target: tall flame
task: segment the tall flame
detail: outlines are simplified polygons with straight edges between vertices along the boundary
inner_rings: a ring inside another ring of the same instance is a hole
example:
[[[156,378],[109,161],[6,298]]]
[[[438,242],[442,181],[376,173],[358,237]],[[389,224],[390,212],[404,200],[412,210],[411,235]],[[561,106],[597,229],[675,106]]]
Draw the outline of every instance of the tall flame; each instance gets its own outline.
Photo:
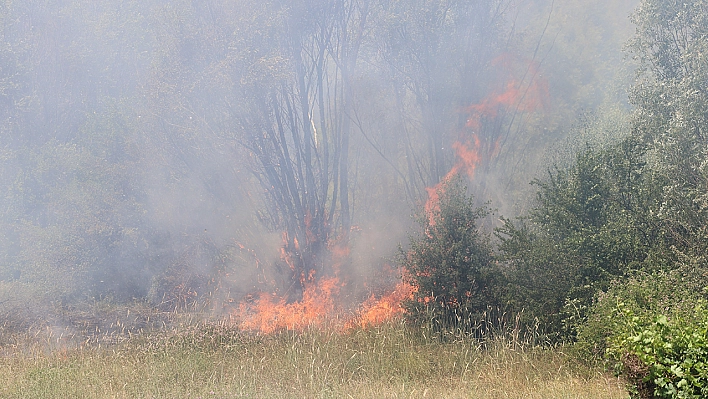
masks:
[[[505,53],[495,58],[492,63],[498,70],[507,75],[504,79],[505,83],[500,90],[495,91],[478,103],[470,105],[463,110],[467,115],[465,127],[460,133],[457,141],[451,145],[455,152],[455,163],[447,174],[433,187],[426,188],[428,199],[425,205],[425,211],[431,225],[434,225],[433,215],[439,208],[439,193],[445,183],[453,176],[463,172],[469,179],[473,179],[477,168],[481,162],[488,162],[499,154],[501,143],[501,136],[499,128],[492,132],[485,130],[485,121],[497,119],[504,111],[509,111],[513,114],[520,112],[533,112],[543,107],[548,94],[548,86],[546,81],[538,77],[540,72],[538,63],[521,59],[509,53]],[[521,80],[515,76],[515,71],[521,64],[523,72]]]
[[[439,210],[439,194],[445,183],[449,181],[454,176],[463,171],[471,180],[473,178],[476,168],[480,161],[479,151],[480,141],[477,135],[473,134],[470,141],[457,141],[452,145],[456,155],[456,162],[442,180],[432,187],[427,187],[428,199],[425,205],[425,212],[431,226],[435,224],[434,216]]]

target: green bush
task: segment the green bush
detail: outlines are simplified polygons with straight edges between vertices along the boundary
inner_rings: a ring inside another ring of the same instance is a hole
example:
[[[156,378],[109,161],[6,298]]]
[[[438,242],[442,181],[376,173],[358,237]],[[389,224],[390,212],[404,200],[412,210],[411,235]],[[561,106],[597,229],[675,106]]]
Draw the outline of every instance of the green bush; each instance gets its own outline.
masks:
[[[619,373],[626,377],[631,386],[630,390],[635,398],[708,398],[708,312],[705,307],[705,302],[701,301],[689,315],[676,314],[669,318],[663,314],[650,319],[638,316],[622,302],[618,303],[615,309],[615,328],[618,333],[610,338],[607,355]]]
[[[670,270],[660,270],[663,266],[652,260],[643,265],[644,271],[636,272],[630,277],[614,281],[606,292],[599,292],[587,312],[587,316],[582,323],[578,324],[576,348],[581,356],[588,360],[594,361],[602,358],[607,348],[608,339],[622,332],[616,329],[622,325],[614,323],[617,303],[623,303],[624,307],[643,320],[651,320],[659,314],[677,314],[686,317],[692,313],[697,302],[708,299],[708,267],[702,263],[687,263]]]
[[[536,203],[524,219],[508,220],[496,232],[499,242],[500,258],[506,265],[512,286],[512,306],[517,313],[523,309],[528,316],[538,319],[548,334],[556,339],[573,340],[577,326],[582,324],[596,294],[607,289],[612,281],[625,276],[642,265],[651,251],[664,245],[649,210],[654,188],[644,174],[643,151],[633,139],[629,138],[596,150],[588,150],[577,155],[575,163],[566,169],[550,169],[546,179],[534,181],[538,188]]]
[[[473,198],[466,193],[467,189],[457,177],[444,183],[438,190],[439,201],[419,216],[421,231],[418,236],[410,238],[410,248],[406,250],[401,249],[400,259],[410,283],[417,288],[412,299],[404,303],[409,320],[415,323],[431,323],[439,330],[462,329],[468,331],[479,325],[487,309],[497,307],[496,294],[491,291],[502,286],[497,279],[501,277],[495,272],[491,247],[487,236],[477,229],[477,220],[488,215],[490,211],[484,207],[475,207]]]

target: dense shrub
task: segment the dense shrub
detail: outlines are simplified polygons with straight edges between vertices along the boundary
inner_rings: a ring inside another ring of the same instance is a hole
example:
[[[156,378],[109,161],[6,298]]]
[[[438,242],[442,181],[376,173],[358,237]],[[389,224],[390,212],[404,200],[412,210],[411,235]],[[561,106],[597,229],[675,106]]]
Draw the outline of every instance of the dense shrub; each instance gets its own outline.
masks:
[[[588,335],[602,336],[609,333],[608,328],[593,318],[593,314],[607,314],[607,303],[601,300],[609,288],[618,297],[631,296],[632,289],[647,294],[646,303],[662,303],[662,299],[650,295],[651,278],[673,283],[662,287],[688,293],[689,280],[677,280],[679,274],[689,272],[682,265],[705,263],[708,246],[708,138],[706,132],[708,64],[702,56],[708,46],[708,10],[703,0],[672,1],[642,0],[633,18],[638,32],[628,47],[639,64],[639,75],[630,95],[635,108],[631,130],[625,140],[602,149],[592,149],[580,154],[570,168],[551,169],[547,178],[538,181],[537,203],[525,219],[517,222],[508,221],[498,232],[502,257],[510,272],[514,307],[528,309],[527,314],[540,319],[547,329],[572,340],[579,326]],[[641,305],[638,309],[657,315],[660,309],[650,309],[653,305]],[[602,347],[603,339],[590,340]]]
[[[580,355],[588,359],[598,359],[605,355],[605,361],[627,379],[636,398],[684,398],[705,397],[706,367],[702,365],[708,361],[708,351],[706,331],[708,316],[704,305],[708,299],[708,269],[704,263],[694,262],[683,264],[671,270],[639,272],[623,281],[615,281],[607,292],[601,292],[590,309],[585,323],[579,326],[577,347]],[[645,265],[645,269],[649,270],[658,266]]]
[[[574,164],[568,169],[551,169],[547,178],[534,182],[538,187],[536,204],[525,218],[514,221],[508,220],[496,233],[500,243],[500,258],[507,266],[513,287],[511,301],[517,311],[524,310],[528,317],[538,319],[548,332],[562,339],[573,339],[578,324],[582,323],[596,293],[607,289],[612,281],[642,267],[649,254],[665,246],[650,206],[655,191],[651,181],[645,173],[642,148],[631,137],[620,142],[595,151],[589,150],[579,154]]]
[[[490,214],[487,208],[474,206],[473,198],[466,193],[467,188],[456,178],[444,183],[438,190],[439,202],[428,206],[427,212],[420,215],[419,221],[421,229],[418,235],[410,238],[410,247],[406,250],[401,249],[401,261],[410,283],[417,288],[412,299],[404,303],[409,319],[416,323],[431,323],[439,329],[460,328],[466,330],[473,329],[483,317],[485,311],[497,304],[496,295],[492,290],[500,287],[499,274],[494,271],[492,251],[489,240],[477,227],[477,220]]]

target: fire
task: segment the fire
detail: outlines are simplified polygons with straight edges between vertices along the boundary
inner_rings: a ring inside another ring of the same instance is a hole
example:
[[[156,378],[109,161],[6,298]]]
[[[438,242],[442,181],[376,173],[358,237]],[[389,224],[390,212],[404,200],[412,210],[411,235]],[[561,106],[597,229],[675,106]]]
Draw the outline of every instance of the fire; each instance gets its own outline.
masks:
[[[425,212],[432,227],[435,223],[435,218],[433,217],[439,210],[439,197],[440,191],[445,183],[449,181],[452,177],[463,171],[471,180],[474,176],[475,170],[480,161],[479,151],[480,145],[480,141],[477,135],[473,135],[470,141],[464,142],[458,141],[453,144],[456,156],[456,161],[452,168],[440,182],[433,187],[427,187],[428,199],[425,205]]]
[[[342,283],[335,277],[317,279],[317,281],[312,280],[306,283],[302,299],[293,303],[288,303],[283,299],[278,299],[274,295],[263,293],[252,304],[240,303],[238,313],[241,329],[251,331],[258,331],[264,333],[271,333],[282,330],[291,330],[300,331],[312,327],[323,327],[331,320],[331,316],[336,313],[337,307],[335,301]]]
[[[363,303],[358,315],[354,320],[354,325],[363,328],[379,325],[385,322],[401,316],[405,311],[402,305],[405,300],[410,299],[415,291],[415,287],[404,281],[398,283],[393,291],[377,299],[373,295]]]
[[[249,302],[241,302],[236,313],[240,329],[268,333],[284,330],[300,331],[310,328],[366,328],[378,325],[404,314],[403,302],[412,298],[416,288],[402,279],[393,290],[378,297],[372,294],[355,312],[347,311],[341,302],[340,291],[345,284],[338,277],[340,266],[349,255],[349,247],[334,240],[326,247],[332,257],[332,276],[300,275],[296,276],[303,288],[302,298],[292,304],[273,294],[262,293]],[[511,124],[517,112],[533,112],[542,107],[548,94],[548,88],[545,81],[537,77],[539,73],[538,64],[521,60],[509,54],[505,54],[492,61],[500,72],[505,75],[502,86],[478,103],[470,105],[462,110],[468,116],[465,125],[452,147],[455,153],[455,162],[449,172],[433,187],[426,188],[428,195],[425,210],[431,226],[436,222],[434,216],[439,210],[439,197],[444,184],[455,175],[463,173],[470,179],[474,178],[477,168],[498,155],[503,145],[500,118],[510,114],[510,119],[505,122]],[[290,245],[287,234],[283,233],[282,261],[296,271],[292,254],[300,251],[300,244],[294,236]],[[312,214],[305,215],[305,239],[309,243],[316,241],[317,236],[312,230]],[[521,79],[517,78],[519,69],[523,71]],[[431,299],[426,297],[422,300],[426,302]]]
[[[413,287],[401,280],[392,291],[379,297],[372,295],[354,311],[347,310],[341,297],[341,288],[346,285],[337,276],[340,266],[349,256],[350,249],[336,240],[327,247],[332,257],[333,276],[318,276],[312,271],[306,276],[293,276],[299,279],[304,288],[302,298],[296,302],[288,303],[286,299],[270,293],[261,293],[240,303],[234,313],[237,324],[241,330],[270,334],[279,331],[302,331],[310,328],[343,330],[354,328],[366,328],[381,324],[404,313],[402,302],[412,297]],[[292,259],[287,248],[287,235],[284,233],[281,251],[281,260],[293,268]],[[395,273],[392,269],[386,273]]]
[[[488,162],[499,154],[502,144],[502,130],[499,123],[490,124],[485,122],[494,120],[504,115],[508,110],[512,120],[507,123],[513,123],[514,116],[519,112],[533,112],[542,108],[548,95],[548,87],[547,82],[539,77],[540,71],[538,63],[521,59],[509,53],[505,53],[494,59],[492,63],[502,74],[507,75],[502,77],[503,84],[500,90],[494,91],[480,102],[469,106],[462,110],[467,116],[465,127],[460,133],[458,140],[451,145],[455,152],[455,163],[447,174],[433,187],[426,188],[428,199],[425,205],[425,211],[431,225],[434,225],[433,215],[438,210],[439,193],[443,186],[453,176],[463,172],[467,175],[469,179],[473,179],[477,168],[482,162]],[[522,74],[520,80],[516,75]],[[487,126],[496,126],[491,129]]]
[[[492,63],[497,69],[501,75],[499,79],[504,82],[500,89],[494,91],[480,102],[469,106],[463,110],[467,115],[466,130],[471,131],[477,141],[477,148],[485,148],[486,152],[482,156],[487,162],[499,153],[503,130],[500,123],[491,124],[494,128],[487,128],[485,121],[498,120],[505,115],[509,115],[509,120],[505,122],[511,124],[519,113],[526,112],[534,112],[545,108],[549,94],[548,82],[541,77],[540,67],[537,62],[526,60],[508,53],[505,53],[494,59]]]
[[[288,303],[272,294],[262,293],[250,303],[242,302],[239,306],[237,314],[238,324],[242,330],[269,334],[279,331],[303,331],[310,328],[322,329],[327,328],[342,330],[357,328],[367,328],[379,325],[403,315],[405,311],[402,304],[405,300],[410,299],[415,291],[415,287],[401,280],[392,291],[378,298],[373,294],[354,312],[346,312],[339,303],[340,288],[344,285],[336,276],[307,282],[302,300],[292,303]]]
[[[455,142],[453,145],[458,161],[448,175],[457,174],[459,169],[464,170],[471,179],[474,175],[475,170],[480,160],[480,158],[477,150],[480,146],[479,138],[475,135],[473,135],[472,139],[474,144],[469,143]]]

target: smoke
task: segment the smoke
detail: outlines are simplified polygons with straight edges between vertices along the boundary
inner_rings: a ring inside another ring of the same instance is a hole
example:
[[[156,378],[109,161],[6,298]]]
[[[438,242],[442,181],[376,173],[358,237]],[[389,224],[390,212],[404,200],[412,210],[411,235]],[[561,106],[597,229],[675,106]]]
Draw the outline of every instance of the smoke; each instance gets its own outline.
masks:
[[[581,142],[608,141],[622,133],[626,94],[615,88],[630,75],[620,67],[620,45],[632,31],[626,16],[636,2],[530,1],[451,2],[448,8],[426,1],[376,2],[250,2],[240,1],[170,2],[148,0],[139,2],[6,2],[0,9],[0,230],[0,316],[16,327],[43,323],[80,332],[76,314],[102,300],[114,306],[135,306],[136,301],[162,311],[190,310],[221,318],[240,310],[239,304],[268,296],[271,304],[297,305],[298,295],[325,304],[318,292],[338,297],[330,306],[354,312],[367,300],[369,309],[396,286],[398,246],[415,226],[414,214],[424,207],[435,186],[451,174],[464,173],[477,200],[510,217],[520,214],[531,202],[529,182],[559,154]],[[306,245],[317,242],[311,262],[328,263],[311,277],[288,264],[288,256],[302,256]],[[587,114],[599,115],[592,128],[572,128]],[[322,292],[319,277],[339,279]],[[293,282],[307,284],[294,296]],[[297,202],[310,213],[296,211]]]

